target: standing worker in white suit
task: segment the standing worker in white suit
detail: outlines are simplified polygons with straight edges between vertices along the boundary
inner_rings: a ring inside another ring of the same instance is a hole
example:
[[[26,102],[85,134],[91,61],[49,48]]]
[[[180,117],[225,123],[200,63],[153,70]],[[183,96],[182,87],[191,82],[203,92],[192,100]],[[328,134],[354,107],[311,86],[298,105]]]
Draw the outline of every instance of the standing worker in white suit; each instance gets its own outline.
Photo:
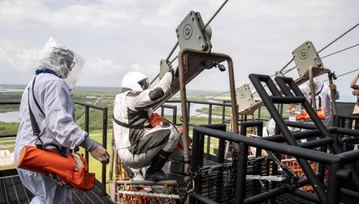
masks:
[[[84,60],[77,54],[58,42],[51,36],[42,51],[36,67],[36,75],[33,80],[29,83],[22,96],[19,113],[20,119],[20,126],[17,134],[14,152],[15,165],[17,164],[21,152],[24,146],[29,145],[33,146],[41,144],[43,148],[48,149],[61,150],[62,154],[67,155],[79,146],[81,146],[88,150],[94,158],[103,163],[109,163],[109,155],[105,149],[89,137],[87,133],[79,128],[75,121],[74,113],[75,113],[74,105],[70,91],[76,83],[79,74],[84,64]],[[58,203],[65,204],[72,204],[72,189],[66,186],[60,184],[47,174],[43,174],[19,168],[17,168],[18,173],[23,185],[35,195],[31,202],[33,204],[54,204]],[[32,113],[40,131],[40,135],[35,137],[30,114],[30,106]]]

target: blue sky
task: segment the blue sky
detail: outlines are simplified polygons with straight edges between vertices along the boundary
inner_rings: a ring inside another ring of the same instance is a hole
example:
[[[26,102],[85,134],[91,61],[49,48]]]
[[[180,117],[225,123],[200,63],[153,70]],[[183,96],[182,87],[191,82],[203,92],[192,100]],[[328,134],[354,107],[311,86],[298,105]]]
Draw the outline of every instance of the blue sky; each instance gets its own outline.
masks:
[[[86,61],[83,74],[77,84],[83,86],[112,86],[119,87],[123,75],[129,71],[141,71],[148,75],[151,80],[159,71],[159,63],[161,59],[166,58],[176,41],[175,29],[190,10],[200,11],[205,24],[223,1],[219,0],[100,0],[96,1],[74,0],[0,0],[0,84],[27,84],[33,76],[36,60],[50,33],[67,46],[82,55]],[[313,41],[317,51],[359,22],[359,0],[229,0],[225,7],[211,23],[213,52],[226,53],[232,57],[235,67],[236,87],[249,82],[248,73],[272,74],[283,67],[291,58],[291,51],[307,40]],[[191,82],[188,88],[197,89],[225,91],[229,88],[227,73],[221,73],[217,70],[208,70]],[[339,74],[359,68],[358,62],[359,46],[348,51],[323,59],[324,65]],[[337,42],[322,52],[321,56],[331,53],[343,48],[359,43],[359,28],[356,28]],[[350,95],[349,83],[356,73],[338,78],[336,83],[342,95]],[[288,76],[297,77],[294,71]],[[293,62],[289,68],[294,66]]]

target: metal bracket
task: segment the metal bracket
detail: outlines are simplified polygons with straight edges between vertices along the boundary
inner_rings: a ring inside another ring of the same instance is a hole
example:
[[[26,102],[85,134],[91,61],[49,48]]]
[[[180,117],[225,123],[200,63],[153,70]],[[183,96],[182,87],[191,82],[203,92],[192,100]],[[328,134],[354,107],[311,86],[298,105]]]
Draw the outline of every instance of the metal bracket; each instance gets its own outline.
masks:
[[[272,181],[280,182],[286,180],[287,178],[287,177],[282,175],[268,176],[252,175],[246,175],[246,180],[266,180],[271,182]]]
[[[176,29],[177,36],[180,49],[182,50],[186,48],[187,48],[204,51],[205,50],[210,50],[211,46],[210,37],[210,35],[205,32],[204,29],[204,25],[203,21],[199,12],[190,11],[190,12],[184,19]]]
[[[239,112],[248,108],[252,106],[255,102],[253,97],[252,92],[249,85],[247,84],[245,84],[240,87],[236,89],[236,97],[237,103],[239,107],[238,108]]]
[[[298,73],[300,77],[304,76],[308,71],[309,67],[323,67],[323,64],[312,42],[310,41],[306,41],[301,45],[294,50],[293,50],[292,54],[297,68]]]
[[[160,70],[159,79],[163,79],[161,78],[170,70],[170,66],[166,60],[165,59],[161,59],[160,64]]]

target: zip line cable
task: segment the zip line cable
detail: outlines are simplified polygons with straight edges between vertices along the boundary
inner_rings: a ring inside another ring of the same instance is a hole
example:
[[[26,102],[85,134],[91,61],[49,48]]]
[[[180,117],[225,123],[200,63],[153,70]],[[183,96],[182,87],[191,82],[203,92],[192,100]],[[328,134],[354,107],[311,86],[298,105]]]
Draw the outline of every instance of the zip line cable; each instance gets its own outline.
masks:
[[[322,57],[320,58],[322,59],[338,54],[345,51],[349,50],[358,46],[359,46],[359,42],[358,44],[353,45],[343,49],[337,51],[329,54]],[[227,91],[222,93],[221,93],[214,96],[212,96],[206,100],[210,100],[214,98],[225,94],[230,92],[231,91]],[[296,66],[289,69],[284,72],[283,71],[283,75],[284,75],[296,68],[296,67]],[[252,96],[257,93],[258,92],[254,92],[253,94],[252,92]],[[337,78],[341,76],[343,75],[338,75]],[[276,75],[271,75],[271,77],[272,77]],[[189,106],[191,106],[196,104],[192,104]],[[178,111],[182,109],[180,108],[179,108]],[[168,113],[164,113],[167,114],[171,112],[166,112]],[[353,71],[350,71],[350,73],[353,72]],[[357,70],[353,70],[355,71]]]
[[[358,26],[359,26],[359,23],[357,23],[357,24],[332,41],[320,50],[319,49],[318,54],[324,50],[337,41],[351,31]],[[206,28],[207,26],[219,12],[227,2],[229,0],[225,0],[225,1],[213,16],[210,20],[205,26]],[[282,73],[289,65],[290,64],[294,61],[294,58],[293,58],[278,72]],[[171,51],[169,56],[166,58],[169,59],[171,55],[172,55],[174,51],[177,47],[178,45],[178,41],[175,46]],[[151,84],[158,78],[159,74],[152,80]],[[291,71],[297,67],[292,67],[294,68],[288,69],[290,70],[284,73],[288,73],[290,71]],[[172,62],[177,58],[176,56],[175,58]],[[275,76],[276,75],[272,75],[271,77]],[[252,94],[252,95],[256,93],[256,92]],[[324,58],[326,57],[321,57]],[[227,93],[229,92],[224,92]],[[180,108],[179,110],[181,110]]]
[[[351,49],[356,47],[359,46],[359,42],[358,44],[353,45],[337,51],[329,54],[322,57],[321,58],[323,59],[340,53]],[[206,100],[210,100],[222,95],[223,95],[230,92],[231,91],[228,91],[212,96]],[[338,74],[337,78],[354,72],[359,70],[359,69],[356,69],[339,75]],[[284,72],[283,75],[286,74],[296,68],[297,67],[292,67]],[[93,127],[92,126],[99,123],[100,121],[101,120],[97,121],[89,127]],[[167,112],[164,114],[168,114],[171,112]],[[197,116],[199,115],[203,113],[201,113],[196,115],[194,116]],[[181,110],[181,106],[178,110],[179,111]],[[192,103],[190,106],[194,105],[196,105]],[[327,81],[329,79],[327,79],[323,81]],[[253,95],[257,92],[253,93],[251,94]],[[276,75],[272,75],[271,77],[275,76]],[[112,115],[111,113],[110,116]],[[326,47],[328,47],[327,45]]]
[[[346,72],[335,77],[338,77],[336,78],[344,76],[351,73],[358,71],[359,69],[356,69],[352,70],[348,72]],[[322,80],[324,81],[328,81],[330,79],[324,79],[326,80]]]
[[[318,54],[330,46],[344,36],[350,32],[355,28],[359,26],[359,23],[358,23],[351,28],[335,39],[320,50],[319,49]],[[332,56],[334,55],[353,48],[359,46],[359,44],[356,44],[349,47],[337,51],[321,57],[323,59],[327,57]],[[223,4],[221,6],[211,18],[209,22],[205,25],[206,28],[209,24],[224,6],[228,1],[229,0],[225,0]],[[178,45],[178,40],[175,45],[172,49],[170,53],[167,57],[166,60],[168,61],[171,56],[176,49]],[[292,58],[280,71],[281,74],[294,60],[294,58]],[[227,91],[211,97],[206,100],[208,100],[212,99],[230,92],[231,91]],[[357,71],[358,69],[345,73],[337,76],[338,77]],[[282,74],[286,74],[296,68],[297,67],[293,67]],[[151,82],[150,84],[151,84],[159,77],[159,73]],[[171,64],[177,59],[177,55],[170,63]],[[94,123],[96,124],[100,121],[98,121]],[[178,111],[182,109],[180,108],[179,107]],[[272,77],[276,75],[271,75],[271,77]],[[191,104],[190,106],[191,106],[195,104]],[[252,94],[252,95],[256,93],[256,92]],[[92,127],[94,124],[90,126]],[[165,113],[168,114],[169,112]]]
[[[353,48],[359,46],[359,43],[354,45],[343,49],[332,53],[324,56],[320,58],[323,58],[321,59],[328,57],[339,53]]]

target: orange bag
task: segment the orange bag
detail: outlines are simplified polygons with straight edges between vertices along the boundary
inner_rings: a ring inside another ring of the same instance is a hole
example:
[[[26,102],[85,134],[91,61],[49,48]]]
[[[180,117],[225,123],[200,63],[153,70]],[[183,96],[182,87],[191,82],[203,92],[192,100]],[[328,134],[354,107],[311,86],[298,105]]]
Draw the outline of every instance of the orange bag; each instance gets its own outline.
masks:
[[[161,125],[161,122],[167,122],[167,120],[162,117],[157,113],[152,113],[152,114],[149,120],[149,124],[153,127],[155,127]],[[181,140],[178,142],[177,147],[182,150],[184,150],[182,138],[181,136]],[[193,140],[190,136],[189,139],[189,144],[191,144]],[[183,130],[182,129],[178,129],[179,133],[183,134]],[[191,147],[189,151],[191,152]]]
[[[64,157],[57,152],[58,151],[40,149],[35,146],[25,146],[22,151],[18,160],[18,167],[24,169],[32,171],[39,173],[52,173],[56,175],[64,182],[72,187],[83,191],[87,191],[93,188],[95,184],[95,173],[88,173],[88,165],[86,159],[82,155],[78,153],[70,154],[66,157]],[[77,169],[77,163],[75,157],[80,158],[83,164],[80,164],[81,168]]]
[[[309,114],[306,111],[302,111],[302,113],[297,115],[296,118],[296,120],[309,120],[310,118]],[[317,114],[319,118],[319,119],[324,120],[326,117],[326,115],[324,111],[319,110],[318,109]]]
[[[152,113],[151,118],[150,116],[149,122],[152,127],[155,127],[161,125],[161,122],[166,122],[166,120],[157,113]]]

